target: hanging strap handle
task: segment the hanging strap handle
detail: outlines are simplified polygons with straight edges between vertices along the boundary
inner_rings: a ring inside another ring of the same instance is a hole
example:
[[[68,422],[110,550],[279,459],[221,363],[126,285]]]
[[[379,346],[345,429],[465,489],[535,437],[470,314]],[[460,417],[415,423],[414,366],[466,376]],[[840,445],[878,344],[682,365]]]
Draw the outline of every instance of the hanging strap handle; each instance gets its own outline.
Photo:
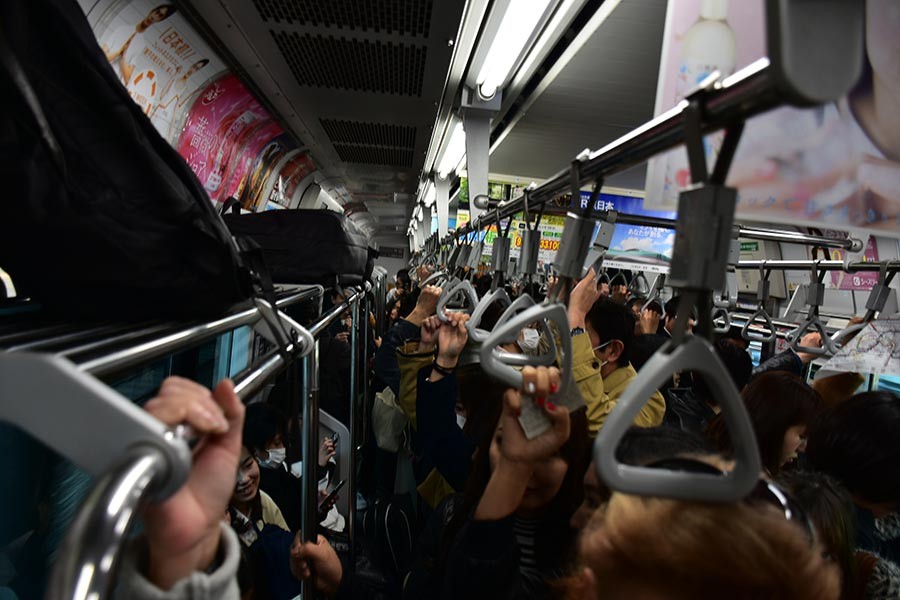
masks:
[[[523,390],[524,385],[521,371],[514,366],[550,366],[560,358],[560,370],[564,375],[570,373],[571,359],[571,339],[565,306],[559,303],[527,306],[527,301],[523,301],[517,306],[515,302],[510,306],[484,341],[481,348],[481,364],[486,373],[512,387]],[[516,343],[521,329],[538,322],[544,336],[550,344],[551,349],[537,356],[533,355],[507,352],[497,347],[503,344]],[[552,397],[564,397],[567,390],[569,377],[562,376],[560,388]],[[558,331],[554,333],[548,322],[553,323]],[[529,296],[521,296],[517,301]]]
[[[765,307],[770,295],[770,283],[769,278],[771,273],[771,269],[766,269],[766,260],[760,266],[760,277],[757,290],[757,309],[749,318],[742,328],[741,333],[742,338],[748,341],[757,341],[763,343],[772,343],[776,338],[776,329],[772,319]],[[749,327],[759,318],[763,318],[768,332],[767,334],[762,334],[754,331]]]
[[[461,296],[464,304],[460,312],[471,312],[478,303],[478,297],[476,291],[469,280],[465,279],[452,286],[445,287],[438,301],[436,310],[438,318],[444,323],[449,323],[450,319],[446,313],[447,305],[453,300]]]
[[[832,356],[839,350],[827,333],[819,315],[819,307],[824,303],[824,277],[827,272],[818,270],[819,261],[815,260],[811,269],[810,282],[807,291],[807,300],[809,307],[807,318],[799,327],[788,334],[791,348],[798,353],[806,353],[818,356]],[[802,336],[811,330],[819,333],[823,343],[823,347],[807,347],[801,345]]]
[[[660,272],[655,279],[648,294],[648,298],[642,307],[642,312],[648,309],[653,302],[661,304],[660,299],[661,293],[665,286],[666,278],[666,274]]]
[[[891,291],[890,286],[897,271],[887,272],[887,261],[880,264],[878,283],[872,288],[866,303],[867,311],[861,323],[852,324],[838,332],[831,339],[832,344],[839,349],[858,332],[865,328],[885,307]]]
[[[482,319],[488,308],[496,303],[501,303],[508,306],[512,303],[510,298],[504,288],[497,288],[484,296],[475,307],[470,318],[466,323],[466,327],[470,338],[476,342],[483,342],[491,332],[479,328]]]
[[[730,376],[710,343],[699,336],[692,336],[679,344],[670,340],[648,361],[627,388],[608,417],[594,445],[593,457],[601,478],[610,488],[624,493],[705,502],[732,502],[744,498],[757,483],[761,466],[755,435],[744,404]],[[690,371],[701,373],[720,405],[734,447],[735,469],[721,476],[630,466],[616,460],[616,449],[645,403],[674,372]]]

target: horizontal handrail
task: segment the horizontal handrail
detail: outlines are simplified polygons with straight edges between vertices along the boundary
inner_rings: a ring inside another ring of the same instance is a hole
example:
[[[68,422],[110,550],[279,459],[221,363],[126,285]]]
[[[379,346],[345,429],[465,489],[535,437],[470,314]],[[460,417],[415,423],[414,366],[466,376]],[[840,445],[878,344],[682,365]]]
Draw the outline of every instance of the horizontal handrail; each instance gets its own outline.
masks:
[[[313,324],[306,328],[314,338],[318,338],[321,333],[355,303],[361,298],[364,292],[354,289],[354,293],[342,302],[332,307],[329,311],[322,315]]]
[[[189,326],[169,334],[95,358],[79,363],[79,368],[96,376],[102,376],[187,348],[225,332],[257,322],[262,316],[259,308],[253,307],[214,321]],[[281,309],[308,298],[319,296],[323,291],[322,286],[314,286],[276,301],[277,307]]]
[[[737,269],[752,269],[757,270],[761,268],[773,270],[800,270],[807,271],[815,266],[818,271],[872,272],[877,271],[884,265],[888,272],[900,271],[900,261],[862,261],[846,262],[834,260],[743,260],[733,265]]]

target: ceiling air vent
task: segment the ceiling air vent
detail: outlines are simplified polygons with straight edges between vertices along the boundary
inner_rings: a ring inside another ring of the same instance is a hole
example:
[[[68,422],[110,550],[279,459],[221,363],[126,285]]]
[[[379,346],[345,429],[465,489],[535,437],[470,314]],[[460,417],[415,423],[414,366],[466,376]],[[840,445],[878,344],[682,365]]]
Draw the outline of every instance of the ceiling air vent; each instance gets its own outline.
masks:
[[[263,21],[284,25],[293,25],[345,29],[353,31],[383,33],[426,38],[429,34],[433,0],[252,0]]]
[[[427,47],[400,43],[339,38],[272,30],[271,35],[300,85],[421,97]]]
[[[332,142],[339,157],[343,162],[376,165],[386,165],[406,167],[412,167],[415,145],[416,127],[408,126],[327,119],[320,119],[321,125]]]

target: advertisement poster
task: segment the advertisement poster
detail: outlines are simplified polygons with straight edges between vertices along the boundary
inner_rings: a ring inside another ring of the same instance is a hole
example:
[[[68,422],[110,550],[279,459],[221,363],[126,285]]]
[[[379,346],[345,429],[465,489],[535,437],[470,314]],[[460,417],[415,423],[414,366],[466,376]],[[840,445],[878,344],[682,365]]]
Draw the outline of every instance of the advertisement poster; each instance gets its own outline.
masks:
[[[838,102],[810,109],[781,108],[749,120],[727,182],[739,190],[738,215],[742,219],[775,223],[821,225],[842,229],[864,230],[900,238],[900,65],[896,58],[900,53],[900,4],[894,0],[866,0],[866,60],[862,77],[849,94]],[[677,81],[684,76],[689,82],[700,57],[699,47],[715,48],[713,66],[726,73],[730,69],[733,45],[734,70],[765,54],[765,32],[759,25],[764,14],[762,0],[670,0],[657,100],[657,115],[674,105],[679,97]],[[684,170],[685,152],[682,147],[651,162],[647,180],[647,207],[674,208],[678,190],[687,180]],[[716,143],[707,143],[708,154],[715,154]]]
[[[865,272],[847,273],[843,271],[834,271],[825,279],[826,287],[833,289],[861,291],[870,291],[878,282],[879,272]],[[855,260],[870,262],[878,262],[877,244],[874,237],[870,236],[864,249],[862,256],[855,257]],[[821,258],[840,261],[844,261],[848,256],[846,250],[832,248],[823,250],[828,254],[824,258],[821,251],[814,256],[810,255],[811,259]],[[843,232],[832,230],[821,231],[817,230],[814,232],[833,239],[845,239],[849,236]]]
[[[656,273],[668,273],[674,244],[675,234],[674,229],[622,224],[617,224],[603,264],[607,268],[631,270]],[[624,214],[670,219],[676,219],[676,212],[645,209],[643,198],[613,194],[601,193],[595,203],[593,211],[615,211]],[[590,199],[590,192],[581,191],[580,208],[585,209]]]
[[[195,101],[186,120],[177,148],[179,153],[183,156],[213,199],[220,199],[221,189],[226,177],[225,171],[244,138],[261,122],[269,120],[269,115],[236,77],[228,74],[208,86]]]
[[[279,165],[286,154],[296,148],[294,141],[286,133],[268,142],[258,154],[253,161],[246,184],[238,195],[242,208],[252,211],[265,204],[266,200],[263,199],[267,183],[271,177],[275,167]]]
[[[96,37],[110,64],[125,86],[131,96],[149,117],[156,128],[165,138],[171,140],[176,132],[172,131],[179,115],[187,111],[193,94],[226,71],[225,66],[187,22],[174,4],[161,3],[156,0],[99,0],[86,15]]]
[[[273,180],[271,192],[268,197],[268,202],[278,204],[283,207],[290,208],[295,194],[299,191],[299,183],[315,170],[315,166],[308,152],[297,152],[285,162]],[[296,204],[300,204],[298,199]]]
[[[235,154],[232,164],[226,170],[228,177],[227,182],[222,188],[221,198],[226,199],[230,197],[235,197],[240,199],[248,181],[251,170],[263,149],[274,139],[284,133],[280,125],[273,121],[266,121],[256,126],[247,136]]]

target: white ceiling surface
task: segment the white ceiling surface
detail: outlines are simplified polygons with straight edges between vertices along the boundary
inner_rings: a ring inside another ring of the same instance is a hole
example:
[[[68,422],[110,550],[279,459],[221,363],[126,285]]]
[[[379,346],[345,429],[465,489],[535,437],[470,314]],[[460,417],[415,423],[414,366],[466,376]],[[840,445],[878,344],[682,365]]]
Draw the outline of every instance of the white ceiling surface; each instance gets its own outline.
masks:
[[[231,53],[309,151],[321,170],[317,179],[323,189],[341,203],[366,203],[369,213],[356,204],[354,218],[370,222],[367,229],[404,230],[410,209],[407,197],[394,202],[394,193],[415,194],[453,49],[465,0],[306,0],[190,0],[196,11]],[[367,156],[364,161],[344,160],[320,120],[350,121],[361,125],[351,127],[351,144],[343,146]],[[282,48],[294,43],[295,72],[275,37],[281,37]],[[305,81],[297,81],[296,69],[313,74]],[[369,128],[370,135],[361,135],[367,123],[388,127]],[[430,12],[430,19],[424,25],[421,16]],[[421,76],[421,95],[415,81]],[[347,84],[363,89],[346,89]]]
[[[491,172],[545,179],[567,167],[584,148],[597,149],[652,118],[667,0],[623,0],[609,15],[555,79],[533,102],[525,115],[516,122],[489,159]],[[645,165],[606,178],[606,185],[644,190]]]

